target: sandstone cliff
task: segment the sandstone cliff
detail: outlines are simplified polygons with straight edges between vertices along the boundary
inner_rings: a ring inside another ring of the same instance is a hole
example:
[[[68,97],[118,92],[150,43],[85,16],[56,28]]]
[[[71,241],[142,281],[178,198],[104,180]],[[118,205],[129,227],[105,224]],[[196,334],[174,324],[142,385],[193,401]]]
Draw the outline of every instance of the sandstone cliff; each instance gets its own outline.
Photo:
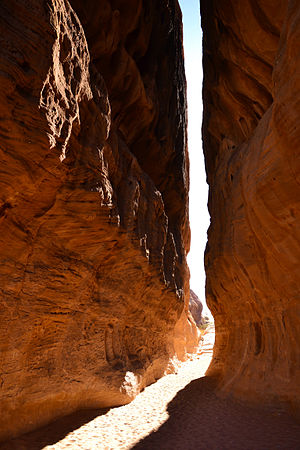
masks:
[[[183,356],[187,346],[196,343],[185,333],[196,326],[187,320],[188,297],[188,271],[185,257],[189,247],[188,200],[188,160],[186,150],[186,105],[182,47],[181,14],[176,0],[171,1],[77,0],[6,0],[0,2],[0,109],[0,244],[1,250],[0,283],[0,387],[0,437],[5,438],[23,432],[79,408],[127,403],[146,384],[161,376],[175,350]]]
[[[197,326],[200,327],[203,323],[203,318],[202,314],[203,310],[203,306],[200,300],[193,290],[190,290],[189,309],[190,312]]]
[[[201,0],[204,41],[204,112],[203,137],[208,181],[210,186],[209,206],[212,222],[209,232],[205,261],[207,277],[207,301],[216,321],[216,341],[213,363],[208,374],[219,376],[223,391],[230,391],[249,400],[282,401],[296,409],[300,407],[300,343],[299,246],[299,153],[300,131],[299,119],[300,109],[299,95],[300,81],[300,5],[296,0],[246,0],[242,2],[222,0]]]

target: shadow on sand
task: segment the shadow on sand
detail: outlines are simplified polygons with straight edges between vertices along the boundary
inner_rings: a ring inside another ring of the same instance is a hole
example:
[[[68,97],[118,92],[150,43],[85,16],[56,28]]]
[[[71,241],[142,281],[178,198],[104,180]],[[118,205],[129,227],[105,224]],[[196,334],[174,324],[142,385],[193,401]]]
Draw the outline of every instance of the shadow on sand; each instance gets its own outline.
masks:
[[[216,394],[216,385],[213,379],[208,377],[202,377],[191,382],[175,396],[168,406],[169,419],[156,431],[152,433],[131,448],[137,449],[162,450],[231,450],[235,449],[252,450],[273,450],[277,449],[294,450],[300,449],[300,425],[295,422],[293,418],[277,408],[261,409],[254,409],[229,397],[223,398]],[[72,431],[97,417],[106,413],[108,409],[84,410],[65,417],[40,429],[0,445],[0,450],[40,450],[48,445],[54,445]],[[103,450],[112,448],[97,446],[92,448],[89,444],[89,436],[86,436],[86,446],[82,446],[82,450]]]
[[[18,438],[7,441],[4,443],[0,444],[0,450],[40,450],[48,445],[52,445],[63,439],[66,435],[85,424],[89,422],[98,416],[106,414],[109,410],[110,409],[88,409],[80,411],[74,413],[59,419],[35,431],[25,434]]]
[[[228,449],[259,450],[266,449],[270,450],[279,449],[293,450],[300,449],[300,425],[295,422],[293,418],[282,411],[274,408],[272,410],[254,409],[231,398],[221,398],[216,395],[216,385],[212,378],[203,377],[193,381],[177,394],[168,406],[169,419],[156,431],[152,433],[133,447],[134,449],[185,450],[221,450]]]

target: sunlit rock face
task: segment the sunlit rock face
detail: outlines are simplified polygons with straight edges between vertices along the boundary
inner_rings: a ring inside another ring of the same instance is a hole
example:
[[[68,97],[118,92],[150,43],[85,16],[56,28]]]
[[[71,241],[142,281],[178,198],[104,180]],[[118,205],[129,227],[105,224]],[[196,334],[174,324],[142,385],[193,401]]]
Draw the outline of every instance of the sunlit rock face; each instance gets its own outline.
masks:
[[[242,2],[201,0],[202,24],[204,36],[204,111],[203,137],[207,172],[210,187],[209,206],[211,218],[205,261],[207,277],[207,300],[216,322],[216,341],[213,363],[208,373],[218,375],[224,390],[233,392],[250,400],[281,401],[286,402],[299,412],[300,400],[300,357],[299,238],[299,181],[300,105],[299,100],[300,78],[299,52],[300,46],[300,4],[296,1],[246,0]]]
[[[0,387],[0,437],[6,438],[28,430],[79,408],[122,404],[130,401],[142,387],[161,376],[175,350],[182,355],[196,343],[195,324],[187,319],[189,293],[186,254],[189,248],[188,199],[188,163],[186,151],[186,106],[182,46],[181,14],[176,1],[72,0],[5,0],[0,2],[0,105],[1,111],[0,134],[0,270]]]

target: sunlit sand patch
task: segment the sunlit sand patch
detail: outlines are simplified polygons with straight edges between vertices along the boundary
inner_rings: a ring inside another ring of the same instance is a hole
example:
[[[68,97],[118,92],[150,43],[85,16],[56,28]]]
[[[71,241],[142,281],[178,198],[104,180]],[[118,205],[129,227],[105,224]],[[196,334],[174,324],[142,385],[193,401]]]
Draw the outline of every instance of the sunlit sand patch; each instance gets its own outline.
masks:
[[[177,373],[166,375],[155,383],[149,386],[133,400],[130,404],[109,410],[106,414],[97,417],[69,434],[63,439],[55,444],[44,447],[46,449],[62,449],[71,448],[75,450],[80,449],[99,449],[103,450],[124,449],[130,449],[138,442],[156,430],[164,423],[168,420],[169,416],[167,409],[168,405],[178,392],[193,380],[204,376],[211,359],[214,339],[214,327],[209,327],[199,348],[197,353],[190,355],[187,361],[178,364],[178,368]]]

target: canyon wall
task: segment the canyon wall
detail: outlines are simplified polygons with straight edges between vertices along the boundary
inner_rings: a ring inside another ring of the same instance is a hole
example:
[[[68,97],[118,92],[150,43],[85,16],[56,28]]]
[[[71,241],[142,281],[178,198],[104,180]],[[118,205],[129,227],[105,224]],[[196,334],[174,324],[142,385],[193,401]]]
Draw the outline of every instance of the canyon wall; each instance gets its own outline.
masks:
[[[300,98],[300,6],[297,0],[246,0],[242,2],[231,0],[201,0],[201,8],[204,43],[204,107],[203,140],[208,182],[210,187],[209,206],[211,217],[205,260],[207,279],[207,301],[216,321],[216,340],[213,362],[207,374],[218,377],[223,391],[233,393],[250,401],[283,402],[296,412],[300,410],[300,310],[299,277],[300,242],[299,227],[299,188]]]
[[[188,160],[186,146],[186,104],[183,59],[181,14],[177,1],[173,1],[75,0],[5,0],[0,3],[0,105],[1,111],[0,134],[0,349],[0,437],[4,439],[26,431],[80,408],[112,406],[128,402],[146,385],[162,375],[175,351],[181,357],[197,343],[194,321],[188,316],[189,282],[186,254],[189,248],[188,195]]]

